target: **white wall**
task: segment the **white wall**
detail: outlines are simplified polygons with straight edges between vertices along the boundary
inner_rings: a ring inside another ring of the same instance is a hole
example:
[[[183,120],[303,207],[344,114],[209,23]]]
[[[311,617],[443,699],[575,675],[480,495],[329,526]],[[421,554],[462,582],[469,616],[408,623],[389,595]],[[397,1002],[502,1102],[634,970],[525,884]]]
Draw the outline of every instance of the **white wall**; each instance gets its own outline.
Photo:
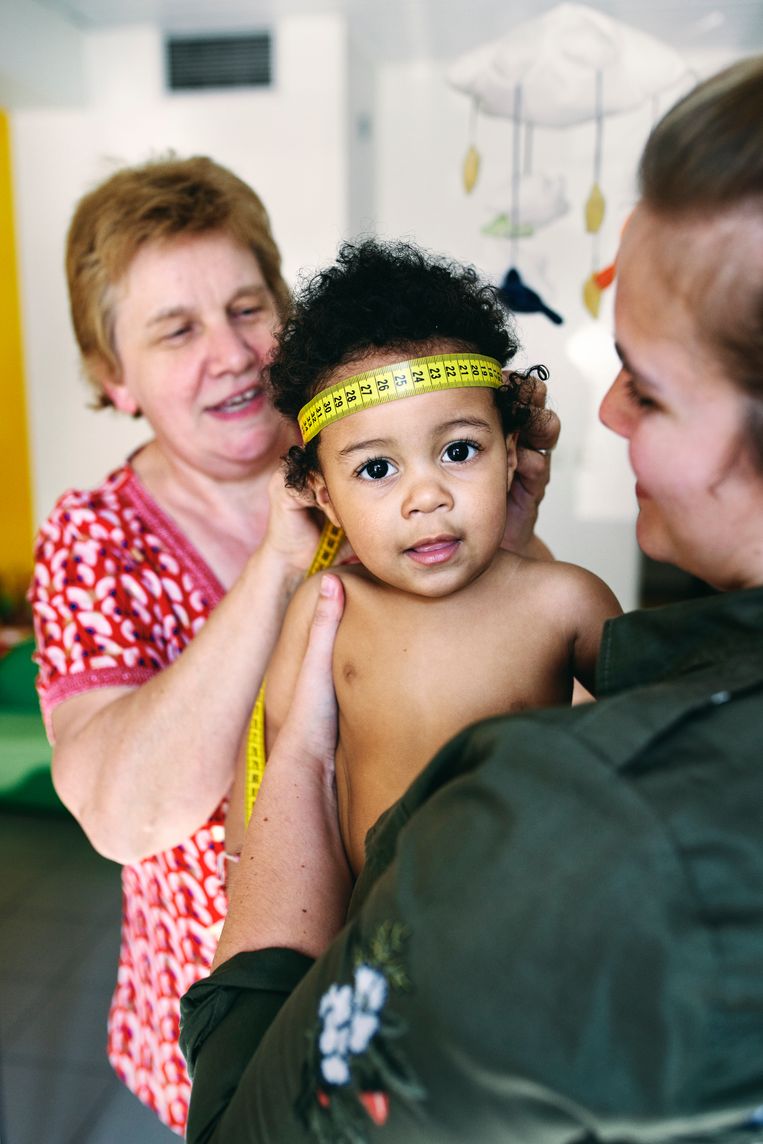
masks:
[[[116,167],[173,148],[180,154],[209,153],[255,186],[269,208],[289,280],[332,259],[340,238],[376,228],[388,236],[406,236],[476,265],[497,282],[510,264],[508,242],[481,236],[480,227],[506,204],[511,140],[508,122],[480,118],[477,143],[484,159],[480,179],[471,197],[462,190],[461,166],[468,140],[469,100],[447,87],[444,65],[429,61],[380,63],[367,57],[350,38],[344,18],[326,15],[283,19],[275,25],[275,84],[266,90],[167,95],[163,87],[162,45],[158,28],[149,25],[70,35],[56,24],[59,45],[77,58],[79,89],[68,71],[57,77],[61,97],[34,108],[17,99],[11,119],[36,519],[41,519],[65,487],[95,483],[145,437],[146,428],[110,413],[91,413],[70,330],[62,265],[64,235],[78,196]],[[636,603],[637,552],[633,532],[635,507],[624,445],[597,424],[595,409],[615,369],[611,340],[612,290],[606,295],[598,323],[582,308],[581,286],[591,267],[591,239],[583,233],[582,210],[592,179],[593,127],[587,125],[563,131],[535,131],[533,169],[564,175],[571,212],[521,244],[518,262],[524,276],[566,320],[561,328],[534,314],[518,318],[525,362],[545,361],[552,370],[551,395],[564,427],[541,520],[541,531],[559,557],[589,566],[609,582],[628,609]],[[635,164],[655,111],[649,109],[605,121],[603,184],[608,211],[599,242],[600,264],[614,256],[620,227],[632,203]],[[729,59],[720,52],[687,60],[699,75],[710,73]],[[25,13],[27,38],[33,33],[38,0],[4,0]]]
[[[348,97],[346,110],[348,149],[348,204],[349,212],[347,238],[373,233],[375,219],[377,187],[376,172],[376,147],[375,130],[377,64],[368,53],[363,44],[352,38],[348,43]]]
[[[549,366],[551,403],[562,419],[563,433],[553,461],[553,478],[542,509],[540,533],[559,557],[588,567],[607,580],[627,610],[636,605],[638,556],[633,527],[636,510],[625,445],[597,423],[597,407],[617,368],[611,337],[613,289],[605,293],[598,321],[592,319],[582,304],[582,285],[592,269],[592,241],[583,229],[583,206],[593,181],[593,124],[563,130],[535,130],[533,144],[533,171],[564,175],[570,212],[520,242],[517,261],[522,276],[566,321],[558,327],[541,315],[517,315],[517,325],[523,347],[522,364],[544,362]],[[388,64],[380,68],[377,89],[377,224],[383,235],[411,237],[427,246],[476,265],[489,280],[499,283],[510,264],[510,242],[481,235],[480,228],[500,210],[507,210],[512,136],[509,121],[479,117],[476,140],[482,159],[479,181],[470,196],[463,190],[461,169],[468,142],[470,100],[446,84],[446,65],[419,61]],[[605,120],[602,184],[608,208],[600,235],[597,270],[614,258],[620,229],[634,201],[636,162],[654,116],[680,94],[678,89],[662,98],[660,106]],[[700,75],[709,74],[729,60],[722,54],[686,61]]]
[[[299,268],[329,262],[348,226],[346,110],[347,94],[347,41],[344,21],[336,16],[285,19],[275,27],[275,83],[271,89],[170,95],[164,91],[160,32],[153,26],[135,26],[85,35],[85,61],[88,101],[84,108],[25,108],[12,113],[15,191],[36,520],[41,520],[64,488],[95,484],[147,435],[145,426],[106,411],[97,414],[86,408],[91,395],[79,371],[76,347],[70,331],[62,260],[65,234],[73,207],[83,192],[123,162],[136,162],[171,148],[180,154],[207,153],[253,185],[266,203],[283,257],[286,280],[293,280]]]
[[[84,79],[84,37],[77,28],[37,0],[0,0],[0,107],[41,106],[66,103],[81,104],[87,99]]]

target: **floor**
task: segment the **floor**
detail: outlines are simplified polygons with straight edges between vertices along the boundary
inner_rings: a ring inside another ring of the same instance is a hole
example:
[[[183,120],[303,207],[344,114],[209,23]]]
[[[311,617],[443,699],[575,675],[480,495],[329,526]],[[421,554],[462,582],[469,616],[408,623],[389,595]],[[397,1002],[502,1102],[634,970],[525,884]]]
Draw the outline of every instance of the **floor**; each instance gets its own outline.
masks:
[[[105,1058],[106,1014],[116,974],[120,899],[119,867],[95,854],[74,820],[61,814],[35,815],[0,810],[0,1031],[0,1144],[159,1144],[177,1144],[179,1138],[167,1129],[126,1090],[113,1074]]]

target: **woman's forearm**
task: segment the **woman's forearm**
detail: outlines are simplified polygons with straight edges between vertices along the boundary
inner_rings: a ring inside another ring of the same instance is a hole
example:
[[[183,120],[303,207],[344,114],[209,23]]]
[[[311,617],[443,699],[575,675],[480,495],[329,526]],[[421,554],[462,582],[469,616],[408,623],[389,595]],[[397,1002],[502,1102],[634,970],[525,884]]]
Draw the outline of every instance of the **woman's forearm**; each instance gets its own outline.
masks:
[[[286,947],[314,957],[324,950],[343,924],[352,883],[338,828],[333,778],[300,757],[285,759],[276,749],[268,763],[243,846],[230,883],[231,907],[215,957],[215,965],[242,951],[272,947]]]
[[[215,966],[242,951],[284,946],[313,957],[322,952],[342,926],[353,882],[339,833],[334,775],[334,752],[336,740],[336,710],[331,670],[333,644],[343,605],[342,582],[335,576],[324,574],[308,646],[292,705],[268,761],[232,885],[230,906],[215,960]]]
[[[237,582],[190,645],[173,664],[141,686],[99,705],[97,690],[67,700],[52,713],[55,736],[54,780],[62,799],[82,825],[97,850],[115,860],[127,863],[177,844],[204,822],[230,788],[236,753],[290,597],[301,578],[266,546],[255,553]]]

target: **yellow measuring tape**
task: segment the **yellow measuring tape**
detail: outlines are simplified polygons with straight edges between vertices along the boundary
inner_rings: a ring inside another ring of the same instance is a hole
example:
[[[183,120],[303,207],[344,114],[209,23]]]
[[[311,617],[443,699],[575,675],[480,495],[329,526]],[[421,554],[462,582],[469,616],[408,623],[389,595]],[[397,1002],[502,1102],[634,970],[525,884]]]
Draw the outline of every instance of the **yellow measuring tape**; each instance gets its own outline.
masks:
[[[497,388],[504,384],[501,366],[495,359],[477,354],[462,353],[426,356],[366,371],[321,391],[299,411],[298,422],[305,445],[324,428],[351,413],[420,393],[467,387],[486,387]]]
[[[266,761],[264,708],[265,686],[264,680],[256,700],[249,726],[246,747],[245,822],[249,821],[263,775]],[[332,565],[344,538],[344,532],[327,520],[324,524],[315,555],[305,575],[306,578]]]

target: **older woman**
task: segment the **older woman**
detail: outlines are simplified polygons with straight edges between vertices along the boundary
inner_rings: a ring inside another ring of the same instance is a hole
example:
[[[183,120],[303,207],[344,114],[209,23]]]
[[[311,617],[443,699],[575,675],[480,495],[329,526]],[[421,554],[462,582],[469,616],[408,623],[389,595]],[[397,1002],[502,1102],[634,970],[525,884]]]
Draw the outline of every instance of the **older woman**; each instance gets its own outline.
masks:
[[[221,870],[226,796],[231,786],[237,750],[288,601],[315,549],[317,530],[304,509],[286,493],[277,469],[295,431],[270,405],[262,375],[290,300],[265,208],[250,187],[208,158],[162,160],[118,171],[80,201],[71,224],[66,251],[73,327],[98,404],[147,419],[151,439],[95,489],[65,492],[40,530],[32,595],[37,637],[40,699],[54,745],[53,776],[58,793],[100,853],[123,864],[123,922],[118,981],[109,1018],[108,1050],[111,1063],[129,1087],[179,1134],[184,1130],[190,1084],[177,1045],[179,996],[209,970],[227,905]],[[524,451],[524,481],[512,505],[513,532],[507,543],[527,543],[548,473],[543,457]]]
[[[309,743],[298,712],[288,721],[268,764],[213,974],[185,998],[184,1043],[196,1072],[188,1141],[389,1141],[406,1142],[738,1140],[749,1138],[763,1100],[763,873],[761,716],[763,658],[763,58],[741,63],[698,87],[656,126],[642,159],[642,197],[624,236],[618,263],[616,337],[623,366],[601,408],[604,422],[628,440],[639,505],[638,538],[645,552],[702,576],[720,591],[702,600],[610,621],[602,644],[598,704],[495,719],[464,732],[441,752],[368,836],[366,862],[343,930],[349,884],[337,836],[332,788],[333,706],[324,681],[342,596],[336,577],[326,576],[297,704],[311,713]]]

